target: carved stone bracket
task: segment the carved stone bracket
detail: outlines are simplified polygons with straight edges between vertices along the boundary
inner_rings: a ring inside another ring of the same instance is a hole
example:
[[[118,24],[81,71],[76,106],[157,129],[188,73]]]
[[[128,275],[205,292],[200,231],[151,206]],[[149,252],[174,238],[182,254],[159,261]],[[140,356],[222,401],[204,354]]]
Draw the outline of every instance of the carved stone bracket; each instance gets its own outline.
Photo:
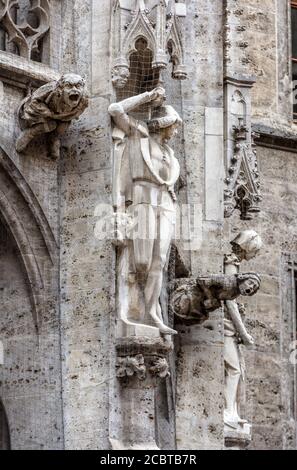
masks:
[[[174,79],[185,79],[187,76],[186,68],[184,64],[184,50],[181,37],[179,19],[186,16],[186,8],[184,4],[174,2],[170,0],[115,0],[113,16],[113,47],[114,65],[112,73],[114,86],[119,88],[123,88],[129,77],[131,54],[137,53],[136,43],[140,38],[146,41],[148,50],[152,52],[152,69],[165,69],[170,61],[173,66],[172,75]]]
[[[224,199],[225,209],[225,218],[231,217],[235,209],[239,209],[242,220],[249,220],[253,218],[254,214],[260,212],[260,203],[262,200],[257,158],[256,147],[254,140],[258,136],[252,133],[251,126],[251,102],[250,91],[255,79],[233,79],[227,78],[225,82],[226,129],[225,142],[226,140],[226,173]]]
[[[0,27],[6,32],[8,44],[13,43],[16,47],[18,55],[29,60],[32,59],[32,54],[39,51],[40,42],[45,35],[49,30],[50,26],[50,6],[48,0],[30,0],[30,8],[21,11],[24,18],[18,19],[18,11],[20,11],[20,4],[19,0],[0,0]]]
[[[158,337],[134,336],[117,338],[116,350],[117,354],[115,388],[118,401],[116,406],[117,424],[113,431],[110,439],[113,449],[122,450],[147,450],[151,449],[158,450],[157,411],[158,390],[163,386],[161,381],[170,376],[169,372],[168,357],[173,349],[172,340]]]
[[[169,367],[167,359],[168,355],[173,349],[173,345],[171,341],[167,341],[160,338],[136,337],[126,338],[119,338],[117,345],[117,353],[116,374],[119,379],[130,378],[136,378],[140,380],[144,380],[151,377],[159,378],[163,379],[170,376]]]
[[[242,423],[237,429],[233,429],[225,425],[224,433],[225,441],[225,447],[230,450],[242,450],[246,449],[251,442],[251,430],[252,428],[250,424],[246,423]]]

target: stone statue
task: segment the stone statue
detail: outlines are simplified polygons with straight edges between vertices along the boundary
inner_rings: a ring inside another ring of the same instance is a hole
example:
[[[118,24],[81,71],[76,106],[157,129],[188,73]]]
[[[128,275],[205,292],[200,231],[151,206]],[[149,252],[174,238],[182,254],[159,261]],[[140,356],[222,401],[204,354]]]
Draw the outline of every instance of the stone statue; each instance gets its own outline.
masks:
[[[186,321],[197,323],[203,322],[207,318],[209,313],[221,307],[223,301],[237,299],[240,295],[247,296],[252,296],[257,292],[260,286],[260,279],[258,275],[254,273],[246,273],[242,274],[225,275],[223,274],[204,277],[200,277],[195,280],[191,279],[175,280],[175,286],[171,301],[171,306],[177,318]]]
[[[240,380],[243,376],[243,364],[239,347],[239,344],[242,343],[247,346],[251,346],[255,343],[252,337],[247,331],[242,318],[240,305],[234,300],[225,300],[225,307],[224,330],[224,353],[225,375],[225,399],[224,422],[227,427],[233,429],[240,429],[247,421],[240,418],[238,411],[238,392]],[[243,260],[250,260],[257,255],[262,246],[262,241],[259,235],[255,231],[247,230],[242,232],[231,242],[232,248],[232,253],[225,256],[225,273],[228,275],[233,275],[239,272],[240,265]],[[249,290],[252,286],[247,286]]]
[[[67,130],[73,119],[77,119],[84,111],[88,105],[88,99],[85,86],[85,80],[78,75],[72,74],[65,74],[57,81],[51,82],[41,87],[23,100],[18,111],[19,120],[22,131],[16,142],[16,150],[22,153],[33,139],[43,134],[49,134],[51,147],[51,157],[55,158],[59,157],[60,151],[60,143],[59,136]]]
[[[118,246],[118,307],[120,319],[127,325],[143,325],[158,328],[160,333],[169,335],[177,333],[164,324],[160,303],[160,297],[163,279],[163,271],[167,262],[172,238],[174,234],[176,211],[176,197],[174,191],[174,186],[180,176],[180,166],[167,142],[176,134],[182,121],[177,112],[170,105],[164,106],[165,91],[161,86],[152,91],[141,94],[110,105],[109,112],[114,122],[113,203],[118,222],[115,233],[115,242]],[[131,116],[131,112],[140,110],[143,105],[151,108],[152,116],[147,122],[140,121]],[[123,231],[121,223],[123,212],[132,219],[133,229]]]

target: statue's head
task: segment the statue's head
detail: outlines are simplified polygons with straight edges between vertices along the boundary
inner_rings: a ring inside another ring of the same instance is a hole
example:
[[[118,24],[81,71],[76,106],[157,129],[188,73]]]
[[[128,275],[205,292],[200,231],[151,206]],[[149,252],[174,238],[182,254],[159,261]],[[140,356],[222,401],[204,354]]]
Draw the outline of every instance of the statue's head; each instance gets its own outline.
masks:
[[[127,83],[130,76],[130,74],[128,66],[122,65],[115,65],[112,70],[112,82],[113,86],[117,89],[121,89],[125,87]]]
[[[77,108],[81,101],[85,96],[85,87],[86,83],[84,79],[80,76],[75,74],[66,74],[61,77],[57,83],[57,89],[63,103],[69,111]]]
[[[164,105],[161,110],[162,112],[162,116],[151,120],[148,125],[150,132],[155,133],[161,133],[165,140],[169,140],[177,134],[178,130],[182,123],[182,119],[172,106],[168,105]]]
[[[246,273],[238,275],[237,280],[238,278],[238,285],[240,293],[240,295],[247,296],[251,296],[255,294],[259,289],[261,284],[261,280],[259,276],[255,273]]]
[[[248,261],[254,258],[258,254],[261,249],[263,245],[262,239],[255,231],[251,230],[246,230],[239,233],[231,243],[233,252],[242,260],[244,259]]]

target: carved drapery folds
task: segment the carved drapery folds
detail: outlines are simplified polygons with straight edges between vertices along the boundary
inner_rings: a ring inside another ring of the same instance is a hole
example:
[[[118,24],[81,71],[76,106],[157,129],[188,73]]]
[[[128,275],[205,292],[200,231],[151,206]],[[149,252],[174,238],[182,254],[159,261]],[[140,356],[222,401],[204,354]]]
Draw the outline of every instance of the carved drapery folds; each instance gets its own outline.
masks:
[[[231,79],[227,78],[225,83],[226,115],[226,173],[224,199],[225,207],[225,217],[230,217],[233,213],[235,209],[239,209],[242,220],[249,220],[253,218],[254,214],[260,212],[260,203],[262,199],[259,176],[256,148],[254,141],[256,135],[252,134],[251,127],[251,100],[250,93],[254,80],[252,79]]]
[[[170,0],[115,0],[113,16],[113,51],[114,61],[112,73],[113,83],[116,88],[123,88],[126,84],[129,77],[131,56],[137,52],[137,42],[141,39],[145,41],[148,49],[152,54],[152,69],[162,70],[167,67],[170,61],[173,67],[172,72],[172,77],[179,80],[187,78],[186,68],[184,64],[184,51],[180,34],[179,21],[180,18],[186,16],[186,8],[184,4],[176,3]]]
[[[35,58],[34,54],[39,53],[40,46],[42,39],[50,29],[50,7],[49,0],[31,0],[28,2],[22,2],[19,0],[0,0],[0,28],[6,33],[7,37],[3,40],[3,44],[0,44],[0,48],[5,48],[10,44],[15,45],[15,52],[22,57],[29,60]]]

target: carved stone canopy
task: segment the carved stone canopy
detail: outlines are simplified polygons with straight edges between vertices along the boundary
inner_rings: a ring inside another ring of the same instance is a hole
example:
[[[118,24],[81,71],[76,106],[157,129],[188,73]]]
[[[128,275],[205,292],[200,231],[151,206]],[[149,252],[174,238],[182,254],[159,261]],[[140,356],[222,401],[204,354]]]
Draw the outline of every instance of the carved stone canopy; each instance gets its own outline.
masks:
[[[246,220],[251,220],[254,214],[260,212],[260,205],[262,198],[260,191],[260,184],[258,167],[256,155],[256,147],[254,143],[255,134],[252,134],[252,139],[251,143],[247,143],[247,129],[240,118],[238,126],[233,126],[235,143],[234,148],[234,153],[231,159],[231,164],[228,170],[228,175],[226,179],[225,200],[225,214],[228,218],[236,208],[239,210],[241,215],[241,219]]]
[[[256,213],[260,212],[260,204],[262,200],[256,148],[254,141],[258,136],[252,133],[251,116],[251,91],[256,78],[248,76],[241,77],[225,77],[225,105],[226,111],[225,144],[226,154],[225,158],[226,166],[225,191],[224,193],[225,215],[226,218],[230,217],[235,210],[239,210],[241,219],[246,220],[252,219]]]
[[[153,69],[161,70],[167,67],[170,62],[173,66],[172,73],[173,78],[179,80],[187,78],[186,68],[184,64],[184,50],[181,37],[179,19],[186,15],[186,8],[184,4],[176,3],[170,0],[138,0],[134,1],[122,0],[116,0],[114,8],[113,47],[114,64],[113,65],[113,77],[120,72],[125,80],[123,69],[131,71],[131,57],[137,53],[136,43],[141,39],[145,41],[148,49],[152,55],[151,65]],[[115,86],[123,87],[123,80],[113,81]]]

